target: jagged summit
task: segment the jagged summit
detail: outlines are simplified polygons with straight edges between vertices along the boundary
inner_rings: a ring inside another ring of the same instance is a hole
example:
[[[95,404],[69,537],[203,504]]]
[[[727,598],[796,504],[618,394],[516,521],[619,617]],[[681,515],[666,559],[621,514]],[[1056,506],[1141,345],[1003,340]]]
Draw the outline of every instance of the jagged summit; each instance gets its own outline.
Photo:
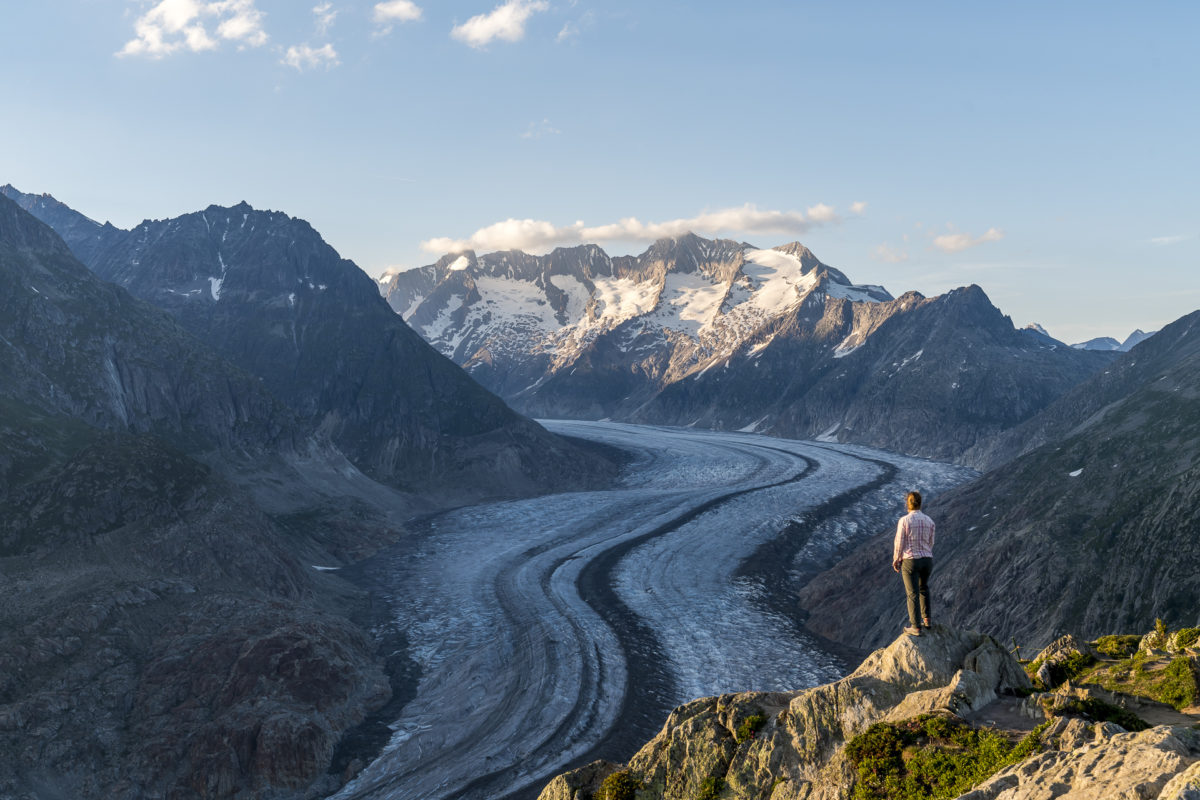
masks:
[[[378,285],[392,307],[434,346],[521,410],[536,416],[617,419],[863,441],[929,456],[954,457],[981,436],[1017,423],[1103,362],[1099,355],[1078,353],[1049,338],[1018,332],[978,286],[963,287],[933,300],[911,291],[897,300],[882,286],[856,284],[797,241],[766,250],[747,243],[688,235],[656,241],[640,255],[612,257],[594,245],[559,249],[544,257],[515,252],[445,255],[434,264],[394,275]],[[930,380],[943,391],[931,392],[920,383]],[[896,396],[906,397],[908,404],[895,408]]]
[[[89,269],[170,313],[190,332],[260,380],[272,394],[294,410],[301,420],[322,430],[365,474],[407,490],[436,492],[523,494],[569,483],[606,468],[510,410],[435,351],[395,315],[380,296],[376,282],[334,250],[308,222],[277,211],[257,210],[244,201],[232,206],[209,205],[206,209],[159,221],[147,220],[94,249],[90,239],[64,236],[73,249],[84,248]],[[497,458],[515,466],[500,471]]]

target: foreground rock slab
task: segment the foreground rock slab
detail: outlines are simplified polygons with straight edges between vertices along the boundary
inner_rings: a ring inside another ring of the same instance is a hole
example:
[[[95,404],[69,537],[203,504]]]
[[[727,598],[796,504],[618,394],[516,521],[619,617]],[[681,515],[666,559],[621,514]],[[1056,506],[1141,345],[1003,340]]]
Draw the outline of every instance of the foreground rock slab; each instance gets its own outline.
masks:
[[[641,783],[638,799],[691,800],[723,784],[722,797],[792,800],[841,797],[853,779],[843,751],[844,743],[876,722],[902,720],[933,711],[961,715],[984,707],[1002,693],[1029,687],[1028,678],[1013,657],[987,635],[938,626],[920,637],[902,636],[885,649],[874,652],[850,675],[833,683],[796,693],[744,693],[701,699],[679,707],[671,714],[661,732],[632,758],[627,768]],[[596,794],[604,778],[621,768],[616,764],[596,763],[557,777],[542,791],[541,800],[575,800]]]

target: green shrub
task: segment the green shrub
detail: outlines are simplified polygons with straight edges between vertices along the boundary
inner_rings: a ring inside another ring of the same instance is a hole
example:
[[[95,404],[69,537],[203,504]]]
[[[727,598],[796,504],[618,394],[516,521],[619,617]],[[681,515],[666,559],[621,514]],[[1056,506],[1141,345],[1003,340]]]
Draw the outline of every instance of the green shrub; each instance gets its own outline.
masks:
[[[1155,623],[1155,628],[1152,634],[1149,634],[1152,638],[1150,643],[1152,647],[1163,649],[1167,644],[1169,633],[1166,623],[1160,618],[1156,618]]]
[[[634,800],[636,791],[639,787],[638,783],[626,769],[611,774],[604,779],[596,795],[594,800]]]
[[[1190,647],[1200,639],[1200,628],[1184,628],[1177,632],[1176,637],[1176,645],[1181,649]]]
[[[1179,710],[1196,704],[1198,691],[1196,674],[1188,657],[1179,657],[1172,660],[1163,672],[1162,680],[1157,689],[1157,699],[1167,703]]]
[[[735,734],[735,739],[739,744],[754,738],[759,730],[760,730],[766,725],[766,718],[761,714],[755,714],[746,718],[738,727]]]
[[[1062,716],[1070,714],[1079,715],[1097,722],[1112,722],[1132,732],[1146,730],[1151,726],[1139,717],[1124,709],[1096,698],[1072,698],[1064,702],[1060,700],[1049,710],[1056,716]]]
[[[702,782],[696,800],[716,800],[725,786],[725,780],[721,777],[707,777]]]
[[[1017,762],[1040,750],[1043,725],[1015,745],[999,734],[975,729],[959,720],[937,715],[925,715],[898,723],[876,723],[847,744],[845,752],[857,775],[852,797],[856,800],[938,800],[956,797],[987,779],[998,770]]]
[[[1109,635],[1100,637],[1095,644],[1097,651],[1104,655],[1120,659],[1128,658],[1137,652],[1141,639],[1138,635]]]

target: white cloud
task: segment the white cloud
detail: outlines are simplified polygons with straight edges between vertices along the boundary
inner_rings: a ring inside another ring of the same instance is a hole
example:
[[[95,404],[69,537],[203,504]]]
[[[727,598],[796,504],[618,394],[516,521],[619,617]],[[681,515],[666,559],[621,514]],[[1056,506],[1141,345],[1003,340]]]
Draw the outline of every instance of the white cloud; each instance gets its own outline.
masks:
[[[484,252],[515,249],[531,252],[546,252],[557,246],[610,241],[652,242],[661,238],[677,237],[689,232],[710,236],[725,233],[796,235],[802,234],[821,224],[839,221],[833,209],[821,203],[809,209],[810,215],[816,209],[818,216],[808,216],[798,211],[760,210],[751,203],[743,206],[704,213],[691,218],[679,219],[658,223],[644,223],[632,217],[604,225],[589,227],[582,220],[566,226],[558,226],[546,221],[527,219],[509,219],[480,229],[466,239],[436,238],[420,243],[423,250],[434,253],[458,252],[470,249]]]
[[[956,253],[978,245],[1003,239],[1004,235],[1001,231],[993,227],[978,237],[974,237],[966,233],[954,233],[937,236],[933,240],[933,246],[945,253]]]
[[[547,135],[556,135],[561,134],[561,130],[554,128],[550,123],[548,118],[544,118],[541,122],[531,122],[526,131],[521,134],[521,138],[532,139],[539,139]]]
[[[374,5],[373,18],[374,23],[379,26],[378,35],[385,35],[391,32],[395,23],[413,22],[422,19],[423,10],[411,0],[387,0]]]
[[[562,27],[556,37],[556,41],[560,43],[576,39],[580,36],[583,29],[589,27],[593,24],[595,18],[593,12],[589,10],[585,13],[575,22],[568,21]]]
[[[289,47],[280,63],[294,68],[299,71],[324,65],[328,69],[340,64],[337,53],[331,44],[327,43],[321,47],[313,48],[306,44]]]
[[[199,0],[162,0],[134,22],[135,37],[125,44],[118,56],[145,56],[156,59],[183,50],[194,52],[213,50],[218,47],[218,42],[210,33],[208,21],[216,22],[215,35],[224,40],[238,42],[240,46],[256,47],[265,44],[269,38],[262,27],[264,14],[254,6],[255,0],[221,0],[206,2]]]
[[[808,208],[807,213],[810,219],[814,221],[823,223],[839,221],[839,219],[833,208],[823,203],[819,203]]]
[[[896,248],[886,243],[882,243],[874,249],[873,256],[876,260],[888,263],[898,263],[908,260],[909,256],[907,251],[900,248]]]
[[[1195,238],[1195,235],[1173,235],[1169,236],[1154,237],[1148,240],[1151,244],[1158,246],[1167,246],[1177,244]]]
[[[317,35],[321,37],[326,35],[333,24],[339,12],[333,8],[332,2],[325,2],[314,7],[312,10],[316,18],[316,25]]]
[[[861,215],[866,211],[868,204],[862,200],[851,203],[850,208],[851,212],[857,215]]]
[[[230,14],[230,16],[222,21],[218,28],[218,34],[224,39],[240,41],[245,45],[257,47],[267,43],[268,37],[262,27],[264,13],[255,8],[253,0],[224,0],[224,2],[209,3],[211,12],[220,15]]]
[[[477,49],[485,47],[494,40],[499,39],[510,42],[518,41],[524,37],[526,21],[533,13],[549,10],[549,3],[544,0],[509,0],[489,13],[475,16],[464,23],[452,29],[451,36]]]

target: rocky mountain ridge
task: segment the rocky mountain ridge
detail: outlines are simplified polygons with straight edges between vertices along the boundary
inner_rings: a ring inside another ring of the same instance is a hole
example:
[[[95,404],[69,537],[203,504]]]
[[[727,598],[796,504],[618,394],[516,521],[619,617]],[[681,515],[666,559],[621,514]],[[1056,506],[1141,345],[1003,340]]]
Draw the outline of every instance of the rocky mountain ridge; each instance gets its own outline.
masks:
[[[956,458],[977,443],[1025,419],[1114,356],[1076,351],[1036,330],[1016,330],[974,285],[931,299],[911,291],[896,300],[880,286],[857,286],[798,242],[767,250],[728,240],[707,240],[691,234],[657,242],[641,255],[612,258],[595,245],[558,249],[542,258],[517,252],[449,254],[431,266],[389,276],[379,286],[389,303],[429,341],[520,410],[538,417],[606,418],[856,442],[929,457]]]
[[[277,212],[255,210],[245,203],[229,208],[216,206],[169,220],[146,220],[131,231],[117,231],[96,247],[87,220],[46,196],[18,195],[36,213],[45,213],[93,272],[172,314],[189,332],[253,376],[307,426],[318,429],[360,469],[373,478],[424,496],[459,502],[482,496],[526,494],[585,485],[611,474],[612,464],[574,447],[512,411],[433,350],[387,307],[370,279],[350,261],[341,258],[308,223]]]

